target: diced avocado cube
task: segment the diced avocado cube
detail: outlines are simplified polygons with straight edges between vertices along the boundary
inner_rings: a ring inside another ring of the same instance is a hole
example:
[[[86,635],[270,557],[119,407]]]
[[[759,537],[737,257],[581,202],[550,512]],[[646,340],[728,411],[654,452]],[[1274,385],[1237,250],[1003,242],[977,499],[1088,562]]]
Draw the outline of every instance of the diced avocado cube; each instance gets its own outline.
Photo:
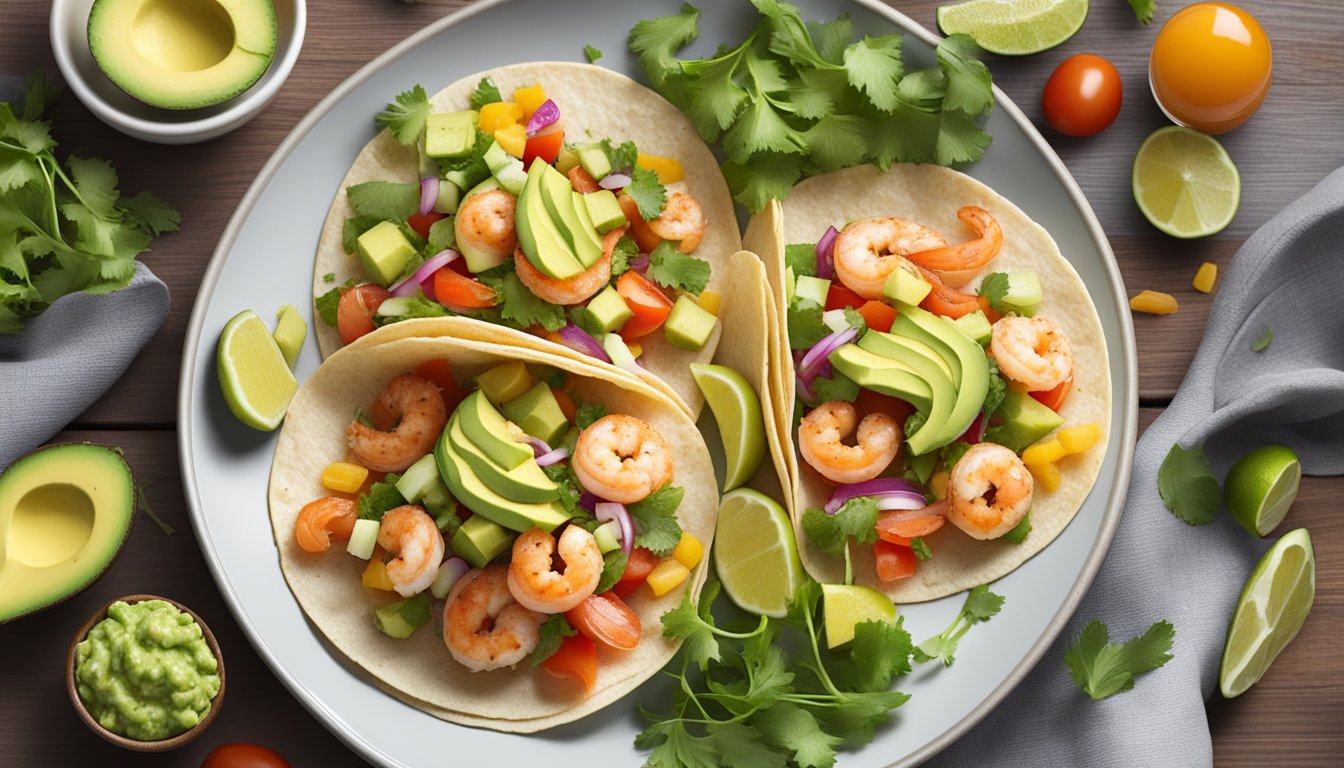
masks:
[[[806,275],[798,275],[795,282],[794,297],[805,299],[819,306],[825,307],[831,281]]]
[[[1008,272],[1008,288],[1002,299],[1003,303],[1022,309],[1034,307],[1042,301],[1043,295],[1038,276],[1034,271],[1026,270]]]
[[[611,173],[612,169],[609,158],[601,146],[593,144],[577,147],[577,153],[580,165],[595,179],[599,180]]]
[[[390,285],[399,277],[406,265],[416,252],[415,248],[396,225],[390,221],[382,221],[358,237],[357,247],[365,275],[373,281],[385,287]]]
[[[523,361],[514,360],[496,366],[477,375],[476,382],[480,390],[491,403],[504,403],[522,395],[533,386],[531,376]]]
[[[473,111],[447,113],[432,113],[426,118],[425,139],[425,154],[433,158],[442,158],[459,157],[470,153],[475,147],[477,113]]]
[[[430,453],[422,457],[405,470],[396,484],[397,491],[410,503],[414,504],[418,503],[430,492],[432,487],[442,483],[434,456]]]
[[[443,177],[444,181],[449,182],[461,190],[468,190],[485,180],[491,179],[488,169],[482,169],[478,166],[472,166],[467,169],[453,170],[444,172]],[[475,172],[470,171],[474,168]]]
[[[374,610],[375,624],[379,630],[392,637],[402,639],[409,637],[415,630],[429,622],[431,618],[431,601],[429,592],[421,592],[411,597]]]
[[[1063,423],[1063,419],[1054,411],[1033,398],[1026,392],[1016,388],[1009,388],[995,415],[1003,419],[1003,423],[987,428],[984,437],[986,441],[1000,444],[1015,452],[1019,452],[1046,435]]]
[[[613,286],[609,285],[590,300],[586,308],[594,322],[604,333],[617,331],[633,316],[633,312],[624,299]]]
[[[627,223],[627,219],[617,200],[615,194],[609,190],[602,189],[582,196],[590,219],[597,231],[604,234],[609,231]]]
[[[883,287],[883,295],[891,300],[917,306],[932,290],[931,284],[920,276],[899,267],[889,272]]]
[[[409,314],[412,302],[410,297],[392,297],[381,301],[374,313],[379,317],[399,317]]]
[[[992,334],[992,327],[982,310],[978,310],[951,321],[952,324],[973,340],[983,346],[989,345]]]
[[[277,324],[273,337],[289,367],[293,368],[307,333],[307,325],[297,310],[291,304],[285,304],[279,309]]]
[[[681,295],[676,301],[665,323],[664,334],[667,341],[676,346],[693,351],[701,349],[708,341],[718,321],[717,317],[701,308],[691,296]]]
[[[438,193],[432,211],[444,214],[452,214],[456,212],[462,198],[462,191],[456,184],[441,180],[438,186]]]
[[[509,550],[516,535],[515,533],[479,515],[471,515],[458,529],[451,539],[449,545],[453,552],[465,560],[474,567],[483,568],[492,560]]]
[[[558,154],[555,163],[555,167],[562,173],[566,174],[575,167],[579,165],[579,157],[575,152],[568,148],[562,148]]]
[[[524,394],[505,403],[502,407],[503,415],[526,433],[542,440],[555,448],[568,429],[569,424],[556,399],[549,385],[544,382],[538,382]]]

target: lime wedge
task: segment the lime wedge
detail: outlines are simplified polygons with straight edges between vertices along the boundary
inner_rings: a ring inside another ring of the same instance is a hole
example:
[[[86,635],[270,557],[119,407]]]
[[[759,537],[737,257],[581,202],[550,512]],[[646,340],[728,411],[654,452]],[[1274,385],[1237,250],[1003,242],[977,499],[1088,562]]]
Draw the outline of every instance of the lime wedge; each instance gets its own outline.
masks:
[[[1239,206],[1241,187],[1238,169],[1220,143],[1211,136],[1180,126],[1167,126],[1156,131],[1144,140],[1135,156],[1132,171],[1132,190],[1136,203],[1146,218],[1162,232],[1178,238],[1198,238],[1218,233],[1232,220]]]
[[[1010,56],[1033,54],[1055,47],[1072,37],[1081,27],[1088,13],[1089,0],[1015,0],[1011,3],[1000,0],[971,0],[963,3],[939,7],[936,14],[937,24],[944,34],[966,33],[988,52]]]
[[[748,381],[737,371],[722,365],[691,364],[690,368],[698,387],[702,391],[718,425],[725,452],[725,464],[724,491],[730,491],[748,481],[756,472],[764,458],[766,441],[763,413],[758,396]]]
[[[715,569],[726,593],[741,608],[754,614],[780,618],[786,616],[788,604],[806,577],[800,561],[791,525],[786,512],[778,503],[761,493],[747,489],[737,489],[724,495],[721,500],[713,548]]]
[[[1231,515],[1253,535],[1263,537],[1279,525],[1286,515],[1297,494],[1302,474],[1301,466],[1295,453],[1286,446],[1273,445],[1260,448],[1247,455],[1234,464],[1226,477],[1225,496]]]
[[[896,609],[891,599],[873,588],[857,585],[822,584],[823,610],[828,648],[835,648],[848,642],[854,638],[856,625],[868,621],[883,621],[894,624],[896,617]]]
[[[280,349],[262,319],[252,310],[243,310],[224,326],[217,348],[217,370],[223,396],[233,414],[247,426],[263,431],[274,430],[281,422],[298,385]]]
[[[1315,558],[1310,536],[1306,529],[1296,529],[1284,535],[1268,550],[1254,569],[1242,591],[1229,627],[1221,661],[1219,679],[1221,692],[1227,698],[1237,697],[1257,682],[1301,628],[1310,610],[1315,594]]]

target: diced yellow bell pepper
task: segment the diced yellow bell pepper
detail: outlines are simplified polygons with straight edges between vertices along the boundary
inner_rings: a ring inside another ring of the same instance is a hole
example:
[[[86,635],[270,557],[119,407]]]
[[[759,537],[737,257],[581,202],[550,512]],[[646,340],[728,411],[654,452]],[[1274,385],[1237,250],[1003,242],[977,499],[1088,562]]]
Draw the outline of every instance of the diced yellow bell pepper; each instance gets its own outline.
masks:
[[[701,293],[696,302],[700,308],[713,315],[717,316],[720,308],[721,300],[721,295],[718,291],[706,290]]]
[[[1101,435],[1100,425],[1096,423],[1091,423],[1062,429],[1057,434],[1057,439],[1067,454],[1077,454],[1088,450],[1099,442]]]
[[[1039,442],[1030,446],[1022,453],[1022,461],[1029,466],[1036,465],[1051,464],[1064,456],[1066,452],[1059,439],[1052,439],[1045,441]]]
[[[516,89],[513,94],[514,101],[522,110],[523,114],[522,121],[530,119],[532,115],[547,99],[543,89],[539,84]]]
[[[646,580],[650,588],[656,596],[664,595],[685,581],[690,572],[686,566],[674,558],[667,558],[660,562],[649,574]]]
[[[1060,487],[1062,480],[1060,470],[1053,464],[1048,463],[1044,464],[1029,464],[1027,465],[1033,476],[1042,489],[1048,492],[1052,492],[1056,490]]]
[[[1217,267],[1214,263],[1205,262],[1200,267],[1192,283],[1194,289],[1203,293],[1210,293],[1214,286],[1217,276]]]
[[[638,358],[642,355],[643,351],[642,345],[636,342],[628,342],[627,346],[633,358]]]
[[[517,158],[522,158],[527,140],[526,130],[523,125],[515,123],[497,130],[494,135],[495,140],[506,153]]]
[[[929,488],[938,501],[947,498],[947,488],[950,477],[949,473],[945,470],[940,470],[931,476],[929,483]]]
[[[685,175],[683,166],[677,159],[638,153],[636,161],[636,166],[655,172],[661,184],[668,184],[683,180]]]
[[[347,462],[335,462],[325,467],[321,475],[321,483],[327,488],[334,491],[346,493],[355,493],[359,491],[369,474],[369,470],[361,465]]]
[[[1132,311],[1161,315],[1170,314],[1176,312],[1178,308],[1178,302],[1172,295],[1165,293],[1145,290],[1129,300]]]
[[[695,536],[687,532],[683,531],[681,538],[672,553],[672,557],[688,569],[692,569],[697,566],[703,555],[703,545]]]
[[[478,125],[481,131],[489,135],[493,135],[502,128],[519,123],[523,118],[523,108],[514,102],[496,102],[481,106],[479,114]]]
[[[361,580],[363,585],[368,588],[386,591],[393,591],[393,586],[387,574],[385,563],[378,557],[372,557],[362,574]]]

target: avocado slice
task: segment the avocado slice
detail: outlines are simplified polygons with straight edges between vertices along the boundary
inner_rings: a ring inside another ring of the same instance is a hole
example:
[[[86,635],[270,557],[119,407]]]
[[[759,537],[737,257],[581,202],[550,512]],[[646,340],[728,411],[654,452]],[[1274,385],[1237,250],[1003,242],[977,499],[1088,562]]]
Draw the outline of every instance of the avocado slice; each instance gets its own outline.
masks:
[[[479,515],[471,515],[458,529],[449,542],[451,550],[474,567],[483,568],[491,561],[509,549],[516,537],[515,533]]]
[[[853,380],[862,387],[905,400],[922,413],[928,414],[932,407],[933,391],[929,384],[904,362],[873,353],[850,342],[830,354],[829,361],[836,370]]]
[[[435,456],[442,476],[450,491],[458,501],[477,514],[508,529],[521,532],[537,527],[549,532],[568,520],[569,516],[557,502],[534,504],[515,502],[500,496],[485,484],[461,455],[454,450],[449,440],[440,439],[436,445]]]
[[[478,390],[466,397],[455,412],[453,419],[460,419],[463,433],[486,456],[506,470],[512,470],[535,456],[531,446],[513,439],[507,421]]]
[[[482,450],[473,444],[462,431],[459,419],[455,415],[449,422],[440,439],[449,441],[454,452],[463,458],[485,485],[501,496],[510,500],[525,503],[541,503],[553,501],[559,498],[559,487],[543,472],[534,459],[528,459],[511,470],[505,470],[484,454]]]
[[[77,594],[96,580],[118,555],[131,529],[136,509],[136,487],[130,468],[118,450],[86,443],[68,443],[41,448],[14,461],[0,476],[0,609],[0,624],[51,606]]]
[[[951,443],[965,431],[984,405],[989,385],[988,361],[983,349],[947,320],[912,305],[897,304],[898,314],[893,323],[890,333],[920,341],[939,354],[947,364],[952,373],[957,396],[951,415],[940,424],[929,423],[937,429],[924,437],[927,428],[920,430],[918,445],[911,443],[911,453],[918,455]]]
[[[957,397],[957,392],[952,383],[949,369],[933,349],[918,341],[871,330],[859,341],[858,346],[876,354],[903,362],[928,384],[932,392],[931,406],[923,426],[916,433],[905,435],[912,454],[918,456],[929,452],[932,448],[930,441],[937,440],[942,430],[938,427],[950,420]]]
[[[1004,446],[1017,453],[1046,435],[1063,423],[1062,416],[1033,398],[1025,391],[1015,388],[1009,388],[994,415],[1003,419],[1003,423],[989,427],[985,432],[984,439]]]
[[[515,216],[515,222],[520,248],[531,265],[548,276],[558,279],[567,279],[578,275],[585,269],[552,218],[544,198],[543,177],[550,172],[565,178],[539,158],[534,161],[528,172],[528,178],[518,199]]]
[[[602,256],[602,241],[592,225],[585,205],[575,206],[573,187],[568,179],[550,166],[546,166],[541,173],[541,190],[546,209],[573,252],[585,269],[593,265]]]

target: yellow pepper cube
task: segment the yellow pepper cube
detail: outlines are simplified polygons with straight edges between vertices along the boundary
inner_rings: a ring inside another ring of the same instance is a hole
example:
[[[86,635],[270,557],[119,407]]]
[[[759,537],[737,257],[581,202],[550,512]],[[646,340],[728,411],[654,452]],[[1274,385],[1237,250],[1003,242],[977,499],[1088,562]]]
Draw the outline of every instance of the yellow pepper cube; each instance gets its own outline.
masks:
[[[949,473],[945,470],[940,470],[931,476],[929,483],[929,489],[939,501],[947,497],[947,488],[950,477]]]
[[[500,129],[494,133],[495,140],[506,153],[516,158],[522,158],[527,140],[526,129],[523,125],[515,123]]]
[[[718,291],[706,290],[701,293],[696,302],[700,308],[713,315],[717,316],[721,303],[721,295]]]
[[[683,180],[685,175],[683,165],[676,159],[638,153],[636,161],[637,166],[654,172],[657,176],[660,183],[665,185]]]
[[[1059,439],[1050,439],[1030,446],[1022,453],[1022,461],[1028,465],[1037,465],[1050,464],[1061,458],[1067,453]]]
[[[1129,300],[1132,311],[1153,314],[1164,315],[1176,312],[1178,308],[1178,302],[1172,295],[1165,293],[1148,290],[1143,291]]]
[[[385,564],[379,557],[374,557],[369,562],[362,574],[361,580],[363,585],[368,588],[386,591],[393,591],[393,586],[387,574]]]
[[[522,109],[523,116],[522,120],[530,119],[532,115],[547,99],[543,89],[539,84],[516,89],[513,95],[514,102]]]
[[[514,102],[497,102],[481,106],[479,114],[478,125],[481,131],[489,135],[493,135],[502,128],[519,123],[523,118],[523,108]]]
[[[683,531],[681,538],[672,553],[672,558],[689,569],[696,567],[703,556],[703,545],[695,536],[687,532]]]
[[[1038,485],[1044,490],[1051,493],[1060,487],[1062,480],[1061,474],[1058,468],[1053,464],[1029,464],[1027,465]]]
[[[636,342],[628,342],[627,345],[633,358],[638,358],[642,355],[643,351],[642,345]]]
[[[1214,286],[1217,276],[1217,266],[1212,263],[1206,262],[1201,265],[1194,278],[1192,284],[1194,289],[1203,293],[1210,293]]]
[[[367,478],[369,473],[368,469],[360,465],[347,462],[335,462],[325,467],[321,475],[321,483],[327,488],[334,491],[352,494],[358,492]]]
[[[649,574],[646,580],[650,588],[656,596],[661,596],[667,593],[684,582],[689,575],[689,569],[675,558],[667,558],[660,562]]]
[[[1096,423],[1090,423],[1060,430],[1057,434],[1057,439],[1066,453],[1071,454],[1081,453],[1090,449],[1099,442],[1101,435],[1100,425]]]

